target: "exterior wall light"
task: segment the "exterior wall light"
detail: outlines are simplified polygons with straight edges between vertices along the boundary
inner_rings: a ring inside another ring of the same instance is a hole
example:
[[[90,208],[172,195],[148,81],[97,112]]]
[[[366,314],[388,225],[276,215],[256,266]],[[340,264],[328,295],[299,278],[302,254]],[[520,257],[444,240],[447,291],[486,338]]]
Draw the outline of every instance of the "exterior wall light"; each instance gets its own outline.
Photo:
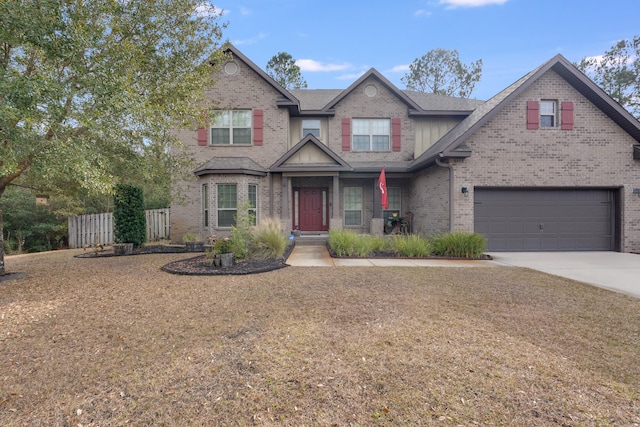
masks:
[[[461,190],[462,194],[468,194],[468,188],[466,187],[462,187]]]

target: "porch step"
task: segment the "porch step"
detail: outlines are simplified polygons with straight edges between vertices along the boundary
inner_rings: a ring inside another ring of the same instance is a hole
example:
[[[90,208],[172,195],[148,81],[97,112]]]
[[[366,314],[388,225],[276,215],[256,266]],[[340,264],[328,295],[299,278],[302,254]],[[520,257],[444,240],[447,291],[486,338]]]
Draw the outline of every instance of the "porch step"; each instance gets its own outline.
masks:
[[[328,240],[328,233],[304,233],[299,236],[295,236],[295,245],[326,245]]]

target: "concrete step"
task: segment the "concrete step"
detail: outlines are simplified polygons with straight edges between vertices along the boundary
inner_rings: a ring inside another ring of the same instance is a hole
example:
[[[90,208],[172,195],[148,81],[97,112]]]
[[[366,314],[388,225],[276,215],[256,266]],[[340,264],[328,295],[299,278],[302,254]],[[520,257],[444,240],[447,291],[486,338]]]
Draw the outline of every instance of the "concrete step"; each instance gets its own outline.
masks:
[[[295,241],[296,245],[317,245],[326,246],[328,239],[328,233],[304,233],[299,236],[295,236]]]

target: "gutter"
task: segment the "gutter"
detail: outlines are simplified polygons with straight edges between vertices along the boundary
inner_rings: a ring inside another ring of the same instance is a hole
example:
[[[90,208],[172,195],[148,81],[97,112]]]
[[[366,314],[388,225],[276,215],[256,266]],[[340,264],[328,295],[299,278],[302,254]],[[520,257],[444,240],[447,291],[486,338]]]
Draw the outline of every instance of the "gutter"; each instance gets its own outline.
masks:
[[[453,166],[450,164],[441,162],[440,158],[436,158],[435,163],[439,166],[445,168],[449,170],[449,210],[450,232],[453,231],[454,215],[454,203],[453,205],[454,189],[453,180],[454,176],[453,171]]]

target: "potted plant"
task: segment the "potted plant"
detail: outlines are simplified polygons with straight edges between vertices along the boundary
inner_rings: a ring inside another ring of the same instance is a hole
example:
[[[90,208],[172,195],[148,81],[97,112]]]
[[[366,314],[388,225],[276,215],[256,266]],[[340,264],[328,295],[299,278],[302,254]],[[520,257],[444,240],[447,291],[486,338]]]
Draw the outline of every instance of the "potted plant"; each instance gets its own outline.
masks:
[[[199,240],[195,234],[188,232],[183,236],[183,241],[185,244],[187,252],[204,252],[204,242]]]
[[[233,265],[234,259],[234,255],[232,247],[233,243],[231,239],[227,237],[223,237],[214,241],[210,251],[207,251],[207,258],[211,258],[211,265],[217,267],[228,267]]]

